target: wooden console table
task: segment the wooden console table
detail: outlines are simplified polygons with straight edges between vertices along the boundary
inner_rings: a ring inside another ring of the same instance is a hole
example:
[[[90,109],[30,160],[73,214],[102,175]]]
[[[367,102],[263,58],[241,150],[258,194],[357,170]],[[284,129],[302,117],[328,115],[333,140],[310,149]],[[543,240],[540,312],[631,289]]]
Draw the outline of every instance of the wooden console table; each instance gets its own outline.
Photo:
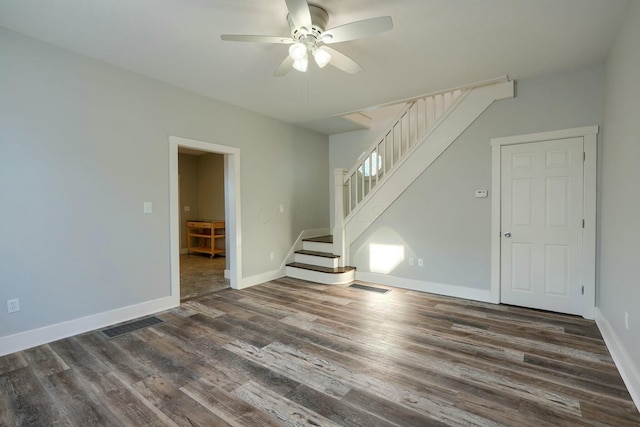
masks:
[[[216,255],[225,253],[225,221],[187,221],[187,244],[189,253],[204,253],[208,254],[212,257]]]

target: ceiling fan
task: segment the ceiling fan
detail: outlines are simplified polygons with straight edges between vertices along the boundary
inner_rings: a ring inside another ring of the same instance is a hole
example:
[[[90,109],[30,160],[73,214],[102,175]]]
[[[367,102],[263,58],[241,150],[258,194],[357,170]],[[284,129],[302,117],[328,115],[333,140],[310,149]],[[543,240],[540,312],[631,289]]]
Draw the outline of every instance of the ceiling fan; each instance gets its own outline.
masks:
[[[287,19],[291,32],[291,37],[248,35],[222,35],[221,40],[226,41],[251,42],[290,45],[289,54],[275,71],[274,76],[285,76],[292,68],[305,73],[308,67],[309,56],[313,56],[317,65],[322,68],[328,64],[348,73],[354,74],[361,70],[361,66],[352,59],[327,45],[354,40],[367,37],[387,31],[394,27],[390,16],[377,17],[349,23],[327,30],[328,14],[323,8],[308,3],[304,0],[285,0],[288,11]]]

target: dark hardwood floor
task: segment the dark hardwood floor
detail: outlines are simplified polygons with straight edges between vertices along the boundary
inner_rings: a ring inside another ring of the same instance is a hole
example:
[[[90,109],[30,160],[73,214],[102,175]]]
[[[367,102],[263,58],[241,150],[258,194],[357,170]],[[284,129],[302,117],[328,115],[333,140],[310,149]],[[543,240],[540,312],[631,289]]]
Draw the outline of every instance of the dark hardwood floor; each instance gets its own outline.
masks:
[[[499,306],[396,289],[383,295],[341,286],[325,286],[287,278],[239,291],[227,289],[184,303],[181,307],[157,315],[166,322],[109,340],[95,331],[0,358],[0,425],[5,426],[337,426],[623,426],[640,426],[640,417],[592,320],[506,306]]]

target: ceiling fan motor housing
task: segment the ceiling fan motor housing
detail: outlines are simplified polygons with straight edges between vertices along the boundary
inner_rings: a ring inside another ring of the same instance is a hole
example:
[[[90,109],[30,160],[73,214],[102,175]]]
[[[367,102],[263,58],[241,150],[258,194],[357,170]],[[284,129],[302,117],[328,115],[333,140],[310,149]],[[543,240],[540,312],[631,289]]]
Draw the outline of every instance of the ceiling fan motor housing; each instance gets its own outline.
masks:
[[[327,12],[322,8],[318,6],[309,4],[309,9],[311,17],[312,25],[310,29],[300,28],[295,27],[290,14],[287,15],[287,19],[291,30],[291,35],[294,40],[304,42],[310,36],[317,40],[318,40],[321,34],[326,30],[329,16]]]

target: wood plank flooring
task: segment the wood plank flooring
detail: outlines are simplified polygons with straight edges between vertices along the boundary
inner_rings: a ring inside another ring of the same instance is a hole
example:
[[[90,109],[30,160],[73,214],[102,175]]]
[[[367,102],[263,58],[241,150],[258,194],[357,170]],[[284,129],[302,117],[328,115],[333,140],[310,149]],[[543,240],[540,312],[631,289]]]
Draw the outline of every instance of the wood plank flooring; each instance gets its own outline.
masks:
[[[166,322],[109,340],[97,332],[80,335],[0,358],[0,426],[473,426],[640,426],[640,416],[628,393],[594,323],[580,318],[507,306],[499,306],[397,289],[383,295],[341,286],[327,286],[285,278],[240,291],[225,289],[185,303],[180,307],[157,315]]]
[[[230,287],[230,281],[224,278],[224,273],[226,262],[225,257],[217,256],[211,259],[209,255],[198,254],[180,254],[180,285],[181,301],[184,301],[209,294],[215,291]]]

